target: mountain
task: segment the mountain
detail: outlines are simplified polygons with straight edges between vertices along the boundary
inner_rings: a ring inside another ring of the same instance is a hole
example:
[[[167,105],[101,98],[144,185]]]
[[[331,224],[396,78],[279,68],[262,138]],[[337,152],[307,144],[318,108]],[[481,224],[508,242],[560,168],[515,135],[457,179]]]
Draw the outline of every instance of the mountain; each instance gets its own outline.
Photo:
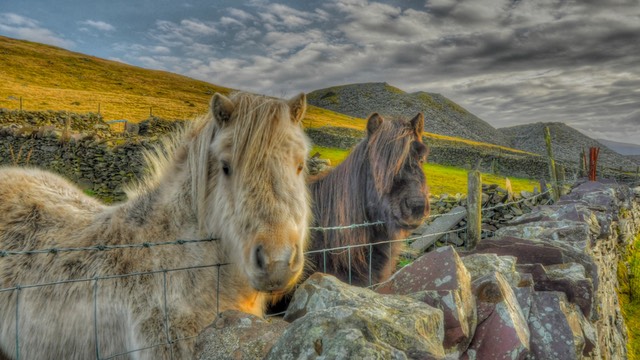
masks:
[[[604,146],[599,142],[581,133],[577,130],[563,123],[539,123],[522,125],[498,129],[512,139],[510,146],[514,148],[546,156],[547,153],[544,135],[546,126],[550,129],[553,154],[556,159],[575,163],[579,162],[582,149],[586,151],[591,147],[600,147],[598,162],[604,166],[617,169],[621,167],[627,170],[635,169],[636,165],[629,159],[622,155]]]
[[[595,139],[599,142],[604,145],[620,154],[625,155],[640,155],[640,145],[612,141],[608,140],[600,139]]]
[[[316,90],[308,94],[309,103],[316,106],[355,117],[364,118],[373,112],[377,112],[383,115],[393,116],[412,117],[419,112],[423,112],[425,116],[425,131],[427,132],[456,137],[504,146],[508,145],[510,141],[505,135],[478,117],[470,113],[454,102],[439,94],[423,92],[407,93],[386,83],[362,83],[339,86]]]

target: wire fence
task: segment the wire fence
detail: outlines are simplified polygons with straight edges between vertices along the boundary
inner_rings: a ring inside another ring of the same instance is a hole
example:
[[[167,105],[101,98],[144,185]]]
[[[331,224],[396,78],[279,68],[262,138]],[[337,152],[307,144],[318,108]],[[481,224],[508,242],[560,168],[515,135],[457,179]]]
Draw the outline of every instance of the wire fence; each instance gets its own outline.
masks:
[[[196,337],[172,338],[167,295],[167,274],[176,272],[215,268],[217,280],[215,285],[216,303],[216,314],[220,314],[220,268],[231,263],[217,263],[211,264],[117,274],[97,275],[90,277],[57,280],[33,284],[15,284],[11,286],[0,288],[0,293],[15,292],[15,358],[20,359],[21,353],[20,333],[21,305],[23,298],[23,292],[28,289],[43,288],[64,284],[85,283],[91,283],[93,294],[93,323],[95,354],[96,360],[103,360],[112,359],[164,346],[171,350],[177,342],[191,340]],[[162,276],[162,319],[166,340],[155,344],[146,344],[142,347],[115,354],[101,354],[100,349],[98,292],[100,283],[107,280],[122,279],[133,277],[149,276]],[[4,258],[16,256],[55,256],[63,253],[74,252],[102,252],[115,250],[138,249],[150,249],[155,247],[176,246],[188,246],[192,244],[217,242],[220,238],[208,238],[204,239],[179,240],[160,242],[148,242],[133,244],[99,245],[84,247],[57,247],[19,251],[0,249],[0,261]],[[427,233],[400,239],[394,239],[364,244],[357,244],[307,251],[304,255],[312,255],[321,253],[324,263],[322,267],[323,272],[327,272],[327,256],[347,253],[351,265],[351,251],[356,248],[368,248],[369,271],[368,287],[374,287],[372,275],[372,258],[375,246],[394,243],[410,243],[422,238],[463,232],[467,230],[465,226],[459,228],[436,233]],[[324,227],[310,227],[311,231],[340,231],[357,228],[384,225],[383,221],[364,222],[366,223]],[[552,190],[550,189],[526,199],[502,203],[494,206],[482,208],[483,212],[514,205],[538,197],[548,195]],[[461,212],[450,212],[448,213],[429,215],[425,220],[431,220],[441,217],[457,215]],[[348,283],[352,282],[351,266],[349,265]]]

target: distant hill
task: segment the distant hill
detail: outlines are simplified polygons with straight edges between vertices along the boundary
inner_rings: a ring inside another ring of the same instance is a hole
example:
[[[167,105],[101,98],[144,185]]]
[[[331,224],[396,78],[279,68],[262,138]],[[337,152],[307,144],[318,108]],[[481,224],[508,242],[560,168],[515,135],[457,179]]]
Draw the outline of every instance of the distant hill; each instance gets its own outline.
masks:
[[[83,54],[48,45],[0,36],[0,108],[19,110],[21,97],[24,110],[63,110],[78,113],[99,112],[104,120],[125,119],[136,123],[148,118],[151,113],[155,116],[167,119],[190,119],[207,111],[210,98],[216,92],[227,94],[235,90],[165,71],[151,70]],[[309,105],[304,124],[315,126],[343,124],[353,127],[363,127],[364,123],[347,116]]]
[[[549,127],[551,135],[553,152],[556,159],[575,163],[578,163],[582,149],[588,151],[589,147],[600,147],[599,159],[599,163],[611,168],[622,168],[628,170],[635,169],[636,165],[631,160],[601,144],[600,142],[581,133],[577,130],[563,123],[540,123],[536,123],[498,129],[512,139],[511,147],[522,150],[546,156],[546,146],[544,136],[544,131],[545,127]]]
[[[423,112],[425,116],[425,131],[432,133],[499,145],[506,146],[510,143],[509,139],[486,122],[469,112],[454,102],[439,94],[423,92],[407,93],[386,83],[361,83],[327,88],[314,91],[308,94],[309,103],[316,106],[355,117],[364,118],[373,112],[378,112],[384,115],[410,117],[419,112]]]
[[[70,51],[52,46],[0,36],[0,108],[19,109],[21,97],[24,110],[64,110],[78,112],[100,112],[106,120],[127,118],[132,121],[139,121],[148,117],[151,111],[155,115],[167,118],[190,118],[205,111],[208,104],[208,100],[214,92],[229,93],[231,89],[167,72],[146,69]]]
[[[601,139],[595,139],[599,142],[604,145],[620,154],[625,155],[640,155],[640,145],[613,141]]]

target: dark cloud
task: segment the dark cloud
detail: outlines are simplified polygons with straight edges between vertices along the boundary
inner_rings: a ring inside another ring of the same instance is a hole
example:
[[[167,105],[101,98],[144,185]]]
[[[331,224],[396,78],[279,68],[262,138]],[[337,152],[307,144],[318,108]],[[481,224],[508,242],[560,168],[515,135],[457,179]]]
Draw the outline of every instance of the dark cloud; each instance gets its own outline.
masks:
[[[61,0],[55,7],[67,10],[64,16],[55,17],[52,3],[42,0],[22,0],[10,13],[24,18],[22,27],[49,36],[61,46],[77,46],[76,50],[150,67],[165,69],[226,86],[280,96],[345,83],[385,81],[405,90],[439,92],[457,102],[493,125],[499,127],[539,121],[563,121],[591,136],[640,143],[638,90],[640,83],[640,7],[637,0],[568,1],[562,0],[450,0],[404,1],[331,0],[306,2],[253,0],[249,2],[192,0],[189,7],[177,6],[174,2],[143,0],[135,5],[125,0],[111,0],[111,7]],[[84,38],[80,26],[104,29],[102,37]],[[17,25],[7,25],[6,14],[4,23],[0,20],[0,32],[12,36]],[[77,29],[68,29],[70,23],[79,25]]]

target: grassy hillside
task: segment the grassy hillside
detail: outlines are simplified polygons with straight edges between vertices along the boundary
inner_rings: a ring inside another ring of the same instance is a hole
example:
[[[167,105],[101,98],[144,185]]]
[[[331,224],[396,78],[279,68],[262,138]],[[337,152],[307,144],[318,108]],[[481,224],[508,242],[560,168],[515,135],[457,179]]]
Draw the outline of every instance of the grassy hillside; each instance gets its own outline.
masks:
[[[0,37],[0,108],[19,109],[21,96],[24,110],[66,110],[76,112],[100,112],[105,120],[124,119],[136,122],[147,118],[151,109],[156,117],[187,119],[206,111],[209,98],[214,92],[229,93],[231,89],[167,72],[145,69],[69,51],[52,46],[4,37]],[[364,130],[366,120],[341,114],[311,105],[303,124],[308,127],[336,126]],[[427,137],[455,142],[506,149],[495,145],[441,135],[426,133]]]
[[[23,110],[64,110],[82,113],[99,111],[105,120],[124,119],[135,122],[148,118],[150,111],[156,116],[168,119],[188,119],[205,112],[211,95],[216,92],[227,94],[231,89],[167,72],[150,70],[69,51],[51,46],[0,36],[0,108],[19,109],[21,97]],[[366,120],[341,114],[310,105],[302,125],[309,128],[329,126],[365,130]],[[447,193],[465,192],[466,177],[464,170],[447,167],[430,166],[432,193]],[[459,143],[468,145],[519,152],[513,149],[447,136],[425,133],[426,137],[454,144]],[[324,149],[329,152],[334,151],[342,157],[346,156],[347,151]],[[532,183],[526,185],[528,191],[533,187]]]
[[[151,106],[155,115],[167,118],[188,118],[206,110],[207,101],[214,92],[228,93],[230,89],[166,72],[144,69],[65,50],[47,45],[0,37],[0,108],[19,109],[19,98],[23,97],[23,109],[28,110],[67,110],[77,112],[97,112],[100,105],[100,112],[106,120],[127,118],[132,121],[138,121],[148,117]]]
[[[330,110],[356,117],[364,117],[375,111],[384,115],[395,116],[413,117],[418,112],[424,113],[425,119],[425,130],[431,133],[495,144],[509,147],[509,139],[502,133],[483,120],[472,114],[459,105],[440,94],[423,92],[408,93],[386,83],[357,83],[316,90],[309,94],[309,103]]]

